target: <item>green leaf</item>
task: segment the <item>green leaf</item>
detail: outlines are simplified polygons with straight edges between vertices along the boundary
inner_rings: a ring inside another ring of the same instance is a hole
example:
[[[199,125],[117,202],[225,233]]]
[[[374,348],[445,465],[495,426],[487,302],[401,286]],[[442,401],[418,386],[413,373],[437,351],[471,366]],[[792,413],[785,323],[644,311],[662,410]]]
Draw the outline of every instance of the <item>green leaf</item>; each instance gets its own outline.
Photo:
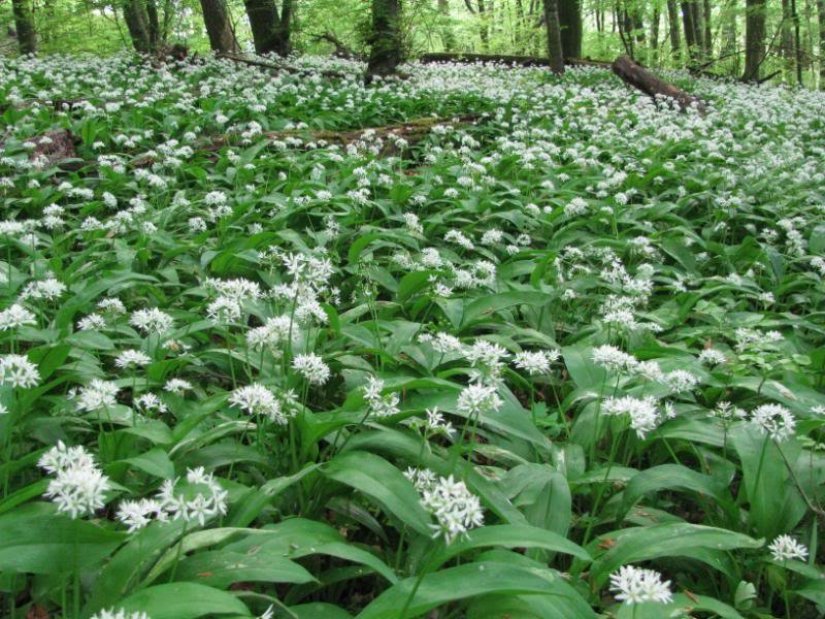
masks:
[[[160,448],[155,448],[147,452],[121,461],[121,462],[132,466],[154,476],[164,479],[170,479],[175,477],[175,470],[174,465],[164,450]]]
[[[197,582],[219,588],[224,589],[237,582],[297,583],[301,584],[315,581],[314,577],[303,567],[292,561],[264,550],[254,548],[246,553],[239,553],[226,550],[208,551],[197,553],[181,562],[175,573],[176,579]]]
[[[538,572],[518,566],[488,561],[467,564],[427,574],[421,578],[411,577],[400,582],[384,592],[357,615],[357,619],[398,619],[409,598],[410,600],[405,617],[418,617],[432,609],[448,603],[493,593],[530,594],[552,597],[561,593],[554,586],[561,578],[548,571]]]
[[[636,527],[614,531],[601,536],[589,544],[587,549],[594,554],[599,548],[609,548],[596,557],[589,569],[595,587],[600,588],[607,582],[610,574],[626,564],[662,557],[694,557],[718,569],[722,562],[716,560],[718,555],[723,555],[722,551],[738,548],[755,549],[763,547],[763,540],[757,540],[743,534],[724,529],[685,523],[670,523],[647,527]]]
[[[622,514],[626,514],[634,504],[646,494],[665,489],[670,490],[689,490],[711,499],[728,511],[734,511],[735,507],[724,483],[717,479],[692,470],[684,466],[676,464],[665,464],[643,470],[631,478],[622,495]]]
[[[526,305],[537,307],[548,303],[551,299],[549,294],[532,291],[510,291],[477,298],[465,305],[462,321],[462,328],[466,328],[470,324],[485,316],[515,306]]]
[[[176,582],[150,587],[136,592],[117,605],[130,612],[143,612],[153,619],[194,619],[207,615],[216,615],[229,614],[246,617],[252,616],[247,607],[234,595],[205,585],[188,582]]]
[[[556,533],[527,525],[492,525],[471,530],[466,537],[462,537],[452,542],[438,555],[438,559],[434,561],[435,566],[439,566],[448,560],[474,549],[486,547],[525,548],[537,548],[571,555],[587,561],[591,560],[590,555],[580,546]]]
[[[99,563],[119,546],[124,534],[102,528],[85,520],[74,520],[66,516],[55,513],[54,507],[48,504],[36,503],[20,507],[13,512],[0,516],[0,571],[7,572],[42,574],[62,574],[89,567]]]
[[[420,503],[418,494],[412,485],[397,468],[379,456],[366,452],[350,451],[337,456],[324,467],[323,472],[329,478],[354,488],[374,500],[384,509],[405,524],[422,535],[431,535],[430,518]]]

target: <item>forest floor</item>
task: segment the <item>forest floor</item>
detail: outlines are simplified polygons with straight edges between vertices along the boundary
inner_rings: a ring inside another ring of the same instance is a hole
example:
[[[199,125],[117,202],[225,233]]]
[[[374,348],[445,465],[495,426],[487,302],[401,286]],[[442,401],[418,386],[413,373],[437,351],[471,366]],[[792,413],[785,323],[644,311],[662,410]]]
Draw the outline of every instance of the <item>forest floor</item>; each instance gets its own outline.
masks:
[[[817,617],[825,605],[822,535],[825,476],[825,93],[697,79],[675,72],[663,76],[703,100],[704,109],[681,111],[629,88],[605,68],[580,66],[557,78],[544,68],[414,63],[404,67],[405,78],[364,85],[362,64],[313,56],[290,61],[289,73],[214,58],[152,67],[128,57],[57,57],[0,61],[0,594],[3,616],[183,619],[205,616],[319,619],[524,618]]]

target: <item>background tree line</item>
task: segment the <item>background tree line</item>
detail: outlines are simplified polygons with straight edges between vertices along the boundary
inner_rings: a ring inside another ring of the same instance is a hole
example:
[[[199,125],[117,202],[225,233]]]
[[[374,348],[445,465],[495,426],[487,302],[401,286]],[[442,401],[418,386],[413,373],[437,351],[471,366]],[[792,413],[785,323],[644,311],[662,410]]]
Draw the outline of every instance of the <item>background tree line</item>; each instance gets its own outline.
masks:
[[[391,71],[401,60],[428,51],[546,56],[555,58],[554,69],[563,70],[563,59],[588,57],[608,60],[623,52],[649,67],[690,67],[694,72],[739,77],[750,82],[769,78],[812,87],[825,87],[825,0],[369,0],[118,0],[111,4],[96,0],[1,0],[0,9],[4,38],[0,43],[4,53],[67,52],[87,51],[104,54],[129,45],[141,53],[152,54],[179,42],[196,51],[213,50],[224,53],[247,51],[284,56],[293,53],[337,51],[341,55],[372,55],[376,73]]]

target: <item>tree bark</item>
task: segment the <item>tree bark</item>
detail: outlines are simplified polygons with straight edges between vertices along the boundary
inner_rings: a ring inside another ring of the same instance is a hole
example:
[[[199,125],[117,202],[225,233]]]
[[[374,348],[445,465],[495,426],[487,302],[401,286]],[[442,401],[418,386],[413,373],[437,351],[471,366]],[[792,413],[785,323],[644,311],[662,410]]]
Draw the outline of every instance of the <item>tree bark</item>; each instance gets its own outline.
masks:
[[[561,30],[558,9],[557,0],[544,0],[544,12],[547,35],[548,51],[548,56],[550,63],[550,68],[555,74],[560,75],[564,73],[564,55]]]
[[[742,77],[743,81],[755,81],[759,79],[760,67],[763,61],[765,50],[766,26],[766,0],[746,0],[746,25],[745,48],[745,69]]]
[[[154,52],[151,36],[149,15],[146,6],[142,0],[125,0],[123,8],[125,21],[134,47],[137,52],[148,54]]]
[[[288,55],[291,50],[290,36],[291,32],[292,0],[284,0],[280,14],[274,0],[245,0],[245,6],[251,29],[256,52],[260,54],[275,53],[282,56]]]
[[[694,23],[694,13],[691,8],[691,0],[682,0],[681,5],[686,47],[688,51],[688,57],[694,61],[697,59],[697,50],[696,29]]]
[[[454,50],[456,45],[456,40],[451,21],[449,0],[438,0],[437,4],[442,22],[440,29],[440,34],[445,51],[450,52]],[[518,7],[521,7],[521,0],[519,0]]]
[[[238,53],[240,49],[231,25],[229,14],[224,0],[200,0],[205,25],[210,42],[211,49],[217,53],[226,54]]]
[[[12,6],[19,47],[21,54],[34,54],[37,50],[37,45],[36,32],[34,27],[33,10],[30,0],[12,0]]]
[[[581,0],[556,0],[556,2],[563,54],[566,57],[581,57],[583,30]]]
[[[667,0],[667,6],[669,27],[671,48],[674,59],[680,60],[680,50],[681,46],[680,35],[680,27],[678,13],[678,8],[675,0]]]
[[[375,76],[383,77],[395,73],[398,65],[403,61],[403,52],[401,28],[401,0],[373,0],[372,7],[372,32],[369,40],[371,47],[366,76],[366,82],[371,82]]]
[[[817,4],[819,29],[819,63],[820,89],[825,90],[825,0],[818,0]]]
[[[713,58],[713,52],[712,21],[712,9],[710,0],[703,0],[703,16],[704,34],[703,39],[704,47],[704,51],[706,58]]]
[[[791,12],[793,20],[794,34],[795,59],[796,71],[796,76],[798,85],[803,86],[803,78],[802,73],[803,69],[802,46],[800,27],[800,20],[797,8],[796,0],[791,0]]]
[[[651,25],[650,57],[653,64],[658,64],[659,58],[659,34],[661,14],[658,6],[654,7]]]
[[[675,101],[683,109],[695,107],[701,112],[705,111],[704,103],[698,98],[661,79],[651,72],[643,68],[627,56],[623,55],[618,57],[612,65],[613,72],[624,81],[652,97],[666,97]]]

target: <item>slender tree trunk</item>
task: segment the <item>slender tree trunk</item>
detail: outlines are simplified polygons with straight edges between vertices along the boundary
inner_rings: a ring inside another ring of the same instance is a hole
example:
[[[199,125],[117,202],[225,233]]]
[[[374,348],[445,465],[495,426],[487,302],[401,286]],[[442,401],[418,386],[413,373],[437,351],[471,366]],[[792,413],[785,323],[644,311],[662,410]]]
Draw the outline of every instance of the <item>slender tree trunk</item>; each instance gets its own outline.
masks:
[[[547,34],[548,52],[551,69],[555,74],[560,75],[564,73],[564,59],[563,42],[557,0],[544,0],[544,15]]]
[[[680,50],[681,46],[680,35],[680,27],[678,13],[678,8],[675,0],[667,0],[667,5],[670,39],[672,55],[678,61],[680,58]]]
[[[819,31],[819,65],[820,89],[825,90],[825,0],[817,0]]]
[[[370,38],[371,49],[368,64],[366,79],[370,83],[375,76],[383,77],[394,73],[398,65],[402,62],[403,56],[401,28],[401,0],[373,0],[372,7],[372,32]]]
[[[793,48],[793,21],[790,0],[782,0],[781,4],[782,8],[781,41],[781,55],[783,60],[785,81],[789,81],[793,72],[793,66],[795,54]]]
[[[745,66],[742,81],[753,81],[759,79],[759,70],[765,54],[766,22],[766,0],[746,0],[746,25],[745,48]]]
[[[572,57],[579,58],[582,54],[582,41],[583,33],[581,0],[556,0],[563,53],[565,57]]]
[[[157,6],[154,0],[143,0],[145,3],[145,8],[148,21],[148,31],[151,50],[158,50],[161,43],[161,37],[159,16]]]
[[[245,0],[245,6],[253,37],[256,52],[260,54],[273,53],[284,56],[289,54],[291,50],[290,39],[291,29],[292,7],[291,0],[284,0],[280,16],[274,0]]]
[[[803,81],[802,72],[803,70],[802,45],[800,29],[800,22],[799,15],[797,11],[797,7],[796,0],[791,0],[791,11],[793,20],[794,34],[796,75],[797,83],[802,87]]]
[[[694,30],[694,39],[697,50],[697,57],[703,57],[705,48],[703,20],[702,0],[691,0],[689,4],[691,10]]]
[[[145,3],[141,0],[126,0],[123,7],[125,21],[135,50],[140,53],[152,53],[154,49],[152,42],[150,24],[150,20]]]
[[[231,25],[229,14],[224,0],[200,0],[205,25],[210,42],[211,49],[216,52],[221,53],[237,53],[240,49]]]
[[[688,57],[694,62],[697,58],[697,50],[696,29],[694,23],[694,13],[692,9],[690,0],[682,0],[681,4],[686,46],[688,51]]]
[[[440,34],[445,51],[450,52],[454,50],[456,46],[456,41],[451,22],[451,17],[450,13],[449,0],[438,0],[437,6],[441,17],[442,23],[440,27]],[[521,9],[521,0],[518,0],[517,9]],[[519,21],[520,24],[523,20],[523,14]]]
[[[654,7],[651,25],[651,38],[650,45],[651,43],[650,58],[653,64],[658,64],[659,60],[659,36],[660,20],[661,16],[659,6]]]
[[[733,55],[731,59],[734,74],[738,74],[741,70],[741,62],[740,55],[736,53],[738,41],[737,19],[735,2],[731,2],[726,6],[724,14],[721,18],[724,24],[722,34],[722,40],[720,56],[724,56]]]
[[[21,54],[34,54],[37,50],[37,45],[36,32],[34,27],[33,10],[30,0],[12,0],[12,6],[19,47]]]
[[[713,47],[712,24],[712,9],[710,0],[703,0],[704,35],[703,39],[705,56],[708,58],[713,58]]]

